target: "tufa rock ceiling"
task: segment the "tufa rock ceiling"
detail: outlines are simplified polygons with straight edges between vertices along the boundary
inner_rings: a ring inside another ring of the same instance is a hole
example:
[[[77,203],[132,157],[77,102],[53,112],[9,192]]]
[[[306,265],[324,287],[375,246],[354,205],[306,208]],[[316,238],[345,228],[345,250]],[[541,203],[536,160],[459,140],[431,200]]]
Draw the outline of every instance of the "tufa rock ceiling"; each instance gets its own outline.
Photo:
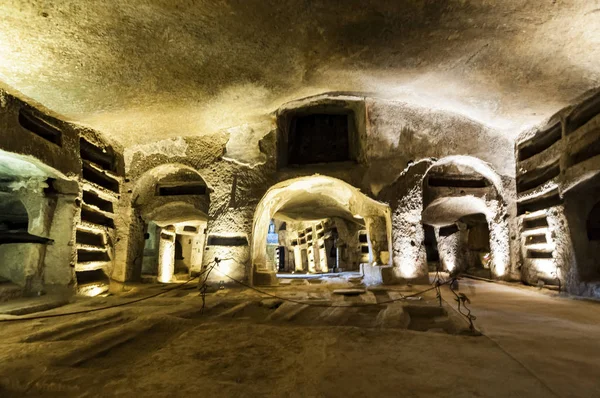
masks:
[[[5,84],[73,121],[98,129],[126,146],[172,137],[204,134],[235,126],[266,121],[270,113],[287,101],[329,91],[365,92],[370,96],[458,112],[513,137],[525,128],[541,121],[600,83],[600,1],[596,0],[237,0],[133,0],[111,1],[79,0],[4,0],[0,6],[0,78]]]

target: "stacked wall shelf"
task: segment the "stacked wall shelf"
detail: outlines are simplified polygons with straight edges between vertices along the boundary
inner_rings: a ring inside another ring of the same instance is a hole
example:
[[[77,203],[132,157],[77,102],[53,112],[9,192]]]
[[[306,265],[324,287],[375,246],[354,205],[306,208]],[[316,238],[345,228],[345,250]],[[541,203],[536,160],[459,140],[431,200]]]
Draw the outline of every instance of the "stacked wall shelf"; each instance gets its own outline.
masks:
[[[111,262],[112,241],[110,237],[114,234],[115,222],[115,211],[120,191],[120,179],[116,173],[116,158],[112,151],[101,148],[82,138],[80,142],[80,153],[82,160],[82,168],[83,190],[81,208],[81,221],[76,230],[77,260],[75,268],[77,280],[80,286],[90,284],[101,284],[107,282],[107,278],[103,271]]]

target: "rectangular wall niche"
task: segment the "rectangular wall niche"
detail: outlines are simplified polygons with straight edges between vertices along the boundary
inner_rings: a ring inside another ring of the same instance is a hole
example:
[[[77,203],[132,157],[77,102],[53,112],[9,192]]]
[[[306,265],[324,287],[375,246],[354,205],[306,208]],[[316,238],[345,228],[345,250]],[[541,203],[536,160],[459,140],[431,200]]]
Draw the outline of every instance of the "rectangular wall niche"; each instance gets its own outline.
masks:
[[[168,196],[191,195],[205,195],[207,190],[206,184],[198,183],[183,183],[179,184],[161,184],[157,185],[157,192],[156,192],[158,196]]]
[[[24,109],[20,109],[18,119],[20,125],[27,130],[44,139],[58,146],[62,146],[62,132],[58,128],[53,126]]]
[[[209,235],[207,243],[207,246],[248,246],[248,241],[246,236],[231,236],[213,235]]]
[[[278,167],[353,161],[358,160],[359,144],[359,135],[354,111],[346,103],[337,103],[315,105],[304,108],[286,110],[278,116]]]
[[[332,114],[313,114],[294,117],[291,122],[290,128],[288,150],[288,158],[289,164],[306,164],[347,161],[352,159],[350,158],[349,139],[349,115],[345,114],[338,115]]]

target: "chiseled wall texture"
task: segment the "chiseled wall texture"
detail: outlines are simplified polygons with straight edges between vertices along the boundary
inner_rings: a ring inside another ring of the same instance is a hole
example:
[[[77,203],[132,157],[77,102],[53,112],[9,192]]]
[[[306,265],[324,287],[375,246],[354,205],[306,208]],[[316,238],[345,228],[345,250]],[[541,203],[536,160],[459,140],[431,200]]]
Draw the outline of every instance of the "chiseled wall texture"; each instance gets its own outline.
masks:
[[[310,165],[277,170],[277,130],[275,118],[258,123],[195,136],[188,136],[183,132],[181,137],[126,148],[124,152],[128,182],[124,188],[123,203],[132,202],[126,192],[133,191],[137,180],[147,172],[161,164],[176,163],[196,169],[211,189],[208,234],[243,234],[251,241],[253,215],[257,204],[269,188],[276,183],[288,179],[317,173],[341,179],[358,188],[367,195],[390,204],[393,212],[393,249],[402,253],[403,264],[393,263],[396,267],[419,268],[398,276],[409,278],[425,273],[422,225],[419,220],[422,207],[421,180],[433,158],[455,155],[471,155],[482,160],[498,173],[504,185],[505,198],[510,210],[514,200],[514,160],[513,143],[500,133],[459,115],[419,107],[398,102],[382,101],[374,98],[352,97],[349,102],[364,101],[365,114],[356,116],[364,119],[363,142],[364,160],[356,164],[336,164]],[[209,247],[205,253],[205,262],[217,256],[230,257],[231,252],[243,263],[226,267],[238,277],[249,277],[249,247]],[[308,101],[297,101],[297,107],[315,104]],[[117,251],[118,262],[126,257]],[[512,264],[506,266],[512,270]]]

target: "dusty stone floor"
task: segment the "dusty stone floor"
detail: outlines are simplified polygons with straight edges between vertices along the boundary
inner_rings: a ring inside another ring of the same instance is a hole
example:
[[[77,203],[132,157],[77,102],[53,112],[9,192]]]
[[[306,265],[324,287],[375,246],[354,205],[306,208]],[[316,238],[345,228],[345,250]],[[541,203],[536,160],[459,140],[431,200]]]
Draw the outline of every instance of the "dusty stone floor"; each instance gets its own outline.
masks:
[[[419,291],[428,286],[398,287],[351,296],[333,295],[333,289],[353,287],[350,283],[338,280],[292,281],[284,287],[268,289],[269,293],[314,305],[304,305],[267,298],[247,289],[228,288],[208,294],[204,313],[196,285],[190,284],[138,303],[80,315],[0,324],[0,396],[5,397],[189,396],[266,396],[281,397],[328,396],[487,397],[585,397],[600,396],[600,367],[596,365],[600,354],[600,304],[563,297],[527,288],[463,279],[459,289],[471,299],[477,327],[484,336],[463,335],[467,324],[449,306],[453,296],[447,288],[442,292],[446,302],[440,311],[433,291],[419,295],[420,299],[404,300],[385,305],[372,305]],[[164,290],[166,286],[152,285],[118,296],[79,299],[74,303],[35,315],[86,310],[119,304]]]

